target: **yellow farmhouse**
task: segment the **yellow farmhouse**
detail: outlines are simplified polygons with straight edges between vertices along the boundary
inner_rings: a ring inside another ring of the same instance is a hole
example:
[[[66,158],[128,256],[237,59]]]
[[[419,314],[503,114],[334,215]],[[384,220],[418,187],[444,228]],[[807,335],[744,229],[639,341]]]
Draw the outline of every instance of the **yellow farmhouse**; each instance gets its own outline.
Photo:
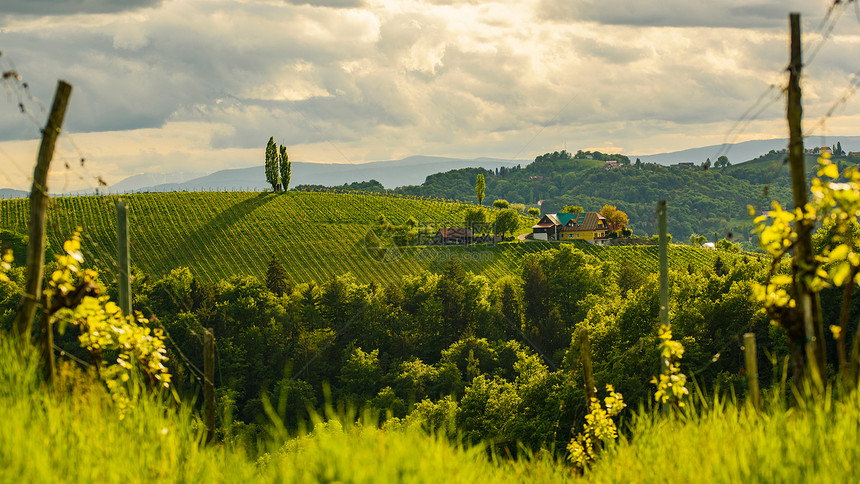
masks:
[[[582,212],[573,214],[568,213],[546,214],[541,219],[533,228],[533,238],[537,240],[584,240],[596,245],[608,245],[609,228],[606,219],[597,212]]]

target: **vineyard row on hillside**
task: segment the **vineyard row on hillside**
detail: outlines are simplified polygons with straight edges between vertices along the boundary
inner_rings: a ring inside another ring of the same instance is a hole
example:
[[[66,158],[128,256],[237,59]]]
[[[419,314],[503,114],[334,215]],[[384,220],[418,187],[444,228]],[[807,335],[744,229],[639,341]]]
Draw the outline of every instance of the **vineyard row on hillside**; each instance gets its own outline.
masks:
[[[511,242],[474,246],[450,246],[388,247],[383,254],[366,247],[364,238],[369,228],[383,215],[394,223],[402,223],[411,217],[421,221],[445,223],[461,220],[466,205],[434,200],[420,200],[350,193],[176,192],[93,197],[66,197],[53,199],[49,215],[49,247],[57,248],[78,227],[82,226],[89,260],[107,270],[115,269],[115,202],[122,198],[129,207],[132,264],[149,274],[163,275],[180,266],[189,267],[196,278],[209,281],[238,276],[264,276],[268,262],[274,253],[282,260],[292,283],[327,280],[335,275],[350,273],[360,282],[391,283],[403,275],[426,270],[437,271],[450,259],[460,260],[467,270],[495,279],[519,270],[523,256],[559,245],[551,242]],[[599,247],[584,243],[576,243],[580,249],[601,259],[631,264],[644,273],[655,272],[657,265],[656,246],[624,247]],[[4,200],[0,212],[0,228],[19,234],[27,233],[28,200]],[[713,266],[717,253],[685,246],[675,246],[670,249],[670,264],[674,268]],[[533,220],[522,216],[521,223],[526,226]]]

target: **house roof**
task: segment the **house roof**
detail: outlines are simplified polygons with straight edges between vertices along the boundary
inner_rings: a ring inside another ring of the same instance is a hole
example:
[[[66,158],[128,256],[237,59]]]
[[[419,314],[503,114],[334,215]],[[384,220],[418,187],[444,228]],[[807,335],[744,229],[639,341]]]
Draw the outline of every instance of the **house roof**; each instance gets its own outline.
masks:
[[[539,220],[538,225],[540,226],[559,225],[563,225],[556,216],[558,214],[544,214],[542,218]]]
[[[458,238],[456,237],[465,238],[469,238],[473,236],[472,231],[467,228],[442,228],[437,232],[444,238]]]
[[[567,213],[545,214],[538,223],[531,228],[549,228],[553,226],[562,226],[562,230],[567,231],[585,231],[596,230],[599,221],[606,219],[597,212],[582,212],[578,213]]]
[[[574,218],[578,215],[580,215],[581,214],[563,213],[557,213],[559,214],[554,214],[557,219],[558,220],[560,225],[564,225],[568,224],[569,221]]]
[[[598,222],[607,220],[597,212],[585,212],[577,214],[570,214],[576,217],[571,217],[562,229],[562,231],[570,232],[575,231],[592,231],[598,229]],[[605,222],[603,227],[606,227]]]

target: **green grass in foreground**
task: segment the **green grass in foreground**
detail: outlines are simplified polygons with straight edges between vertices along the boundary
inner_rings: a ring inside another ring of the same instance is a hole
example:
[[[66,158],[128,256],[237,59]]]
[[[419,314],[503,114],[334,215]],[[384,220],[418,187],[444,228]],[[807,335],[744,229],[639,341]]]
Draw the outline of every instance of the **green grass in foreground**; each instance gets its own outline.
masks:
[[[103,392],[78,379],[73,385],[74,393],[49,392],[39,382],[34,354],[20,362],[6,336],[0,338],[0,468],[0,482],[97,482],[101,483],[160,482],[368,482],[465,482],[558,482],[567,478],[569,469],[546,462],[492,462],[481,447],[465,448],[451,445],[445,439],[414,430],[385,432],[376,428],[341,424],[335,420],[321,425],[311,434],[287,442],[270,442],[272,452],[252,461],[244,450],[221,444],[204,447],[198,423],[187,410],[168,411],[150,399],[143,399],[125,419],[120,420]]]
[[[272,450],[257,459],[228,444],[202,446],[199,426],[187,409],[168,411],[147,397],[123,420],[119,420],[102,391],[78,377],[67,391],[50,392],[39,382],[34,354],[20,359],[5,335],[0,338],[0,465],[0,482],[413,482],[556,482],[581,480],[567,464],[546,459],[512,460],[490,457],[483,447],[461,447],[417,430],[385,430],[332,420],[305,436],[261,444]],[[622,412],[630,436],[606,448],[595,466],[583,477],[590,482],[855,482],[859,456],[860,407],[855,395],[840,401],[830,399],[811,410],[786,409],[776,400],[762,416],[730,403],[705,404],[674,419],[650,411]]]

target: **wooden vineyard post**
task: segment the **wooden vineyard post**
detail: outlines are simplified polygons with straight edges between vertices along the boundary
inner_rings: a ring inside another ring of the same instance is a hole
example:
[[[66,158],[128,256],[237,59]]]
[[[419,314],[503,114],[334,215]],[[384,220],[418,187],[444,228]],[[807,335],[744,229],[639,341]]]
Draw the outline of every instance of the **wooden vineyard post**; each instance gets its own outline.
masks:
[[[761,398],[757,367],[756,342],[755,333],[744,333],[744,345],[747,385],[749,396],[756,411],[761,411]]]
[[[37,306],[41,302],[44,255],[46,243],[46,219],[49,197],[47,186],[47,176],[53,156],[56,140],[61,130],[72,86],[64,81],[59,81],[48,120],[45,126],[34,172],[30,198],[30,214],[29,241],[27,245],[26,285],[14,324],[15,331],[23,341],[29,342],[29,335]],[[43,344],[52,344],[52,338],[49,330],[43,340]],[[50,326],[49,318],[44,318],[44,325]],[[52,360],[53,356],[53,348],[47,348]],[[48,371],[52,374],[52,365]]]
[[[131,299],[130,263],[129,256],[130,251],[129,232],[129,228],[126,203],[122,201],[118,201],[116,205],[117,217],[117,244],[119,272],[118,279],[118,296],[120,308],[125,315],[130,315],[132,310]]]
[[[657,209],[658,219],[659,243],[659,297],[660,301],[659,316],[659,322],[660,326],[669,327],[668,303],[668,246],[667,223],[667,204],[666,200],[659,200]],[[669,358],[661,356],[661,373],[665,375],[669,375]],[[664,403],[662,409],[664,413],[668,413],[669,409],[669,405]]]
[[[814,221],[805,217],[795,222],[795,228],[797,239],[793,262],[794,277],[796,286],[797,320],[801,321],[804,339],[803,348],[805,362],[799,361],[795,363],[798,376],[807,373],[818,389],[823,385],[822,372],[824,365],[824,336],[820,302],[817,294],[809,286],[808,282],[816,272],[816,264],[811,237]],[[790,48],[789,79],[787,91],[787,119],[789,130],[789,138],[788,157],[791,174],[794,208],[803,210],[805,214],[808,200],[806,183],[805,154],[801,125],[802,113],[800,78],[802,66],[801,49],[800,15],[796,13],[790,13],[791,44]]]
[[[580,350],[584,382],[584,390],[586,401],[586,409],[589,409],[593,398],[596,398],[596,390],[593,375],[593,369],[591,357],[591,346],[589,336],[586,328],[581,328],[579,334]]]
[[[206,427],[206,442],[210,443],[214,440],[215,428],[214,378],[214,334],[211,328],[204,329],[204,423]]]
[[[659,277],[660,285],[659,292],[660,302],[659,321],[661,325],[669,326],[668,309],[668,247],[667,224],[667,204],[665,200],[661,200],[658,204],[659,255]]]
[[[72,86],[64,81],[58,81],[57,87],[51,110],[45,127],[42,132],[42,139],[37,159],[30,196],[30,214],[29,241],[27,246],[26,285],[14,323],[14,331],[25,345],[30,343],[30,333],[37,306],[42,302],[42,286],[44,259],[46,244],[46,225],[49,196],[47,185],[47,178],[57,139],[61,130]],[[53,379],[55,372],[55,360],[53,350],[53,333],[50,316],[43,309],[40,338],[42,359],[48,379]]]

